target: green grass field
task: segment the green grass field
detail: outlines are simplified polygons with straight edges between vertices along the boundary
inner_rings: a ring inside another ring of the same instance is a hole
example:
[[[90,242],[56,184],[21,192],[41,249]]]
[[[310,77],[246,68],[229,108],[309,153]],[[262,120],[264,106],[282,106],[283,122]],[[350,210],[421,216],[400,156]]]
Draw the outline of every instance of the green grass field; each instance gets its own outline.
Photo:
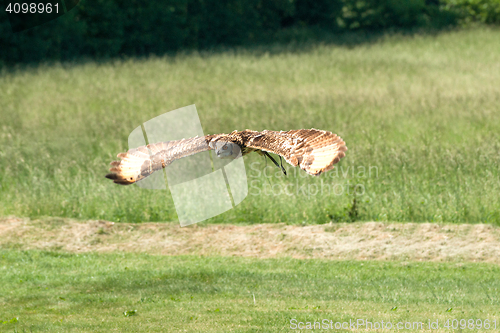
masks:
[[[187,54],[170,57],[43,65],[0,72],[0,216],[47,217],[30,223],[12,218],[0,224],[0,235],[9,235],[0,247],[0,331],[12,332],[145,332],[266,332],[293,331],[293,324],[330,320],[332,324],[360,320],[412,324],[408,332],[428,331],[429,320],[440,324],[433,332],[476,331],[488,321],[486,332],[498,331],[500,324],[500,266],[493,264],[455,261],[451,262],[379,261],[231,257],[186,255],[170,256],[125,252],[96,253],[95,243],[104,248],[113,241],[127,241],[126,251],[141,248],[141,233],[124,236],[126,225],[92,221],[93,228],[80,228],[86,219],[124,222],[175,221],[177,217],[170,192],[118,186],[103,177],[116,154],[127,149],[128,134],[140,124],[164,112],[195,103],[206,134],[248,129],[284,130],[315,127],[338,133],[350,148],[336,169],[316,179],[288,166],[287,178],[257,155],[245,158],[250,195],[234,209],[207,221],[211,223],[246,224],[284,222],[291,224],[364,221],[500,223],[500,30],[477,28],[435,35],[389,36],[350,46],[322,44],[235,50],[205,54]],[[467,258],[491,259],[491,251],[483,258],[484,247],[498,242],[497,232],[482,228],[446,229],[427,226],[411,239],[411,231],[393,226],[388,230],[365,232],[375,249],[363,249],[368,256],[394,243],[429,254],[428,260],[448,258],[441,250],[461,244],[475,253]],[[284,242],[297,256],[323,250],[315,244],[293,251],[296,229],[307,229],[295,225]],[[260,244],[285,240],[265,230],[256,230],[253,237],[266,233]],[[175,242],[175,233],[163,228],[154,241]],[[82,223],[65,223],[51,217],[77,218]],[[222,231],[213,224],[200,239]],[[470,233],[483,247],[463,241]],[[277,193],[287,186],[294,194]],[[323,235],[309,230],[312,240]],[[331,225],[328,232],[333,233],[340,224]],[[332,327],[331,331],[354,331]],[[435,243],[437,251],[428,251]]]
[[[439,332],[451,331],[444,327],[447,320],[473,319],[475,324],[489,320],[493,332],[494,319],[499,327],[500,269],[497,265],[350,261],[297,260],[289,259],[258,259],[184,256],[175,257],[140,254],[70,254],[42,251],[0,250],[0,330],[10,332],[97,332],[153,331],[162,332],[267,332],[291,331],[291,319],[306,323],[328,319],[334,323],[360,319],[375,322],[408,323],[423,322],[426,329],[429,320],[439,322]],[[422,332],[416,327],[408,332]]]
[[[393,36],[357,46],[313,45],[288,51],[286,47],[276,47],[272,53],[246,50],[208,54],[95,63],[42,65],[31,69],[21,69],[0,74],[0,185],[0,215],[96,218],[114,221],[171,221],[177,218],[170,193],[117,186],[104,178],[110,161],[127,148],[127,137],[135,127],[157,115],[195,103],[206,134],[251,129],[283,130],[314,127],[329,130],[342,136],[350,150],[335,171],[317,178],[303,177],[289,169],[290,177],[263,177],[264,161],[259,155],[246,158],[247,172],[251,186],[249,196],[236,208],[210,220],[214,222],[256,222],[323,223],[331,221],[417,221],[489,223],[500,224],[500,126],[500,30],[483,28],[430,36]],[[288,183],[296,190],[292,196],[277,192]],[[335,189],[314,193],[321,182]]]

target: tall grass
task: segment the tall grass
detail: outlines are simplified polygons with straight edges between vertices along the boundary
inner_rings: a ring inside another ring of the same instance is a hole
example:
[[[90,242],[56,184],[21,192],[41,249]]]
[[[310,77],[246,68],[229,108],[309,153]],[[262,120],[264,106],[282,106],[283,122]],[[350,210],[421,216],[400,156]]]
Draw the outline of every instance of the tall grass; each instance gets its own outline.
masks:
[[[290,168],[288,177],[277,176],[277,169],[266,168],[271,177],[264,177],[264,161],[258,156],[249,156],[246,161],[250,195],[236,208],[210,220],[216,222],[260,222],[317,223],[360,220],[480,222],[500,224],[500,31],[483,28],[433,36],[387,37],[375,43],[349,47],[319,44],[300,50],[275,49],[273,53],[234,50],[215,54],[191,54],[174,57],[121,60],[111,60],[105,63],[59,64],[5,72],[0,75],[0,215],[37,216],[47,215],[120,221],[160,221],[177,219],[175,207],[168,191],[153,191],[116,185],[103,177],[116,154],[127,149],[127,138],[132,129],[159,114],[187,105],[196,104],[205,133],[226,133],[236,129],[283,130],[314,127],[329,130],[342,136],[350,149],[336,170],[319,177],[303,177]]]

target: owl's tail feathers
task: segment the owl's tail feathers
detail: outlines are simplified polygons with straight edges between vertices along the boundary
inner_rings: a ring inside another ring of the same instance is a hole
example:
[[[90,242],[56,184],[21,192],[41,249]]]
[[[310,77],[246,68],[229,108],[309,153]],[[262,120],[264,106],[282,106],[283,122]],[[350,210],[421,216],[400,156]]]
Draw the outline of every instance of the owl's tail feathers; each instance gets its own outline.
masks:
[[[141,147],[136,149],[132,149],[125,153],[121,153],[116,156],[121,159],[118,161],[114,161],[109,164],[112,166],[109,170],[110,172],[105,177],[112,180],[117,184],[126,185],[132,184],[145,178],[157,170],[161,169],[165,165],[160,161],[155,161],[156,159],[150,155],[149,150],[145,147]]]

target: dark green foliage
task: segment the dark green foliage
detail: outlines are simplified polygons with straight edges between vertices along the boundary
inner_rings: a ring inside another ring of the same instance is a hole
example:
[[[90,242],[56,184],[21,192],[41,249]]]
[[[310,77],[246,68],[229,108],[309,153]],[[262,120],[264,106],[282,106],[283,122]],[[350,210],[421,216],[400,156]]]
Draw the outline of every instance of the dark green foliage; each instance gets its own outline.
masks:
[[[17,33],[12,33],[7,16],[3,8],[0,12],[0,63],[11,64],[18,62],[36,62],[46,60],[67,60],[82,56],[101,58],[155,54],[159,55],[184,49],[205,49],[222,45],[230,46],[272,42],[281,36],[290,34],[298,38],[308,31],[307,38],[321,37],[326,33],[336,33],[354,30],[377,31],[388,29],[441,28],[454,25],[459,22],[466,24],[473,22],[496,24],[500,23],[500,0],[358,0],[275,0],[271,1],[257,0],[175,0],[142,2],[135,0],[124,2],[113,0],[82,1],[70,12],[48,23]]]
[[[169,0],[167,4],[153,2],[134,1],[119,2],[120,11],[126,14],[126,23],[123,28],[124,37],[121,40],[121,47],[120,52],[138,55],[145,55],[151,53],[159,54],[168,50],[176,50],[183,46],[188,33],[187,30],[187,10],[186,1],[182,0]]]
[[[431,5],[426,6],[425,0],[409,0],[405,1],[391,0],[374,0],[356,1],[344,0],[344,6],[341,26],[348,29],[364,29],[375,30],[392,27],[397,28],[411,28],[417,26],[423,26],[429,24],[434,17],[429,17],[426,11],[427,7],[436,7]],[[436,17],[438,12],[434,12]]]
[[[443,0],[444,9],[449,12],[453,12],[459,16],[462,24],[468,24],[472,22],[479,22],[489,24],[500,24],[500,0]]]
[[[498,0],[447,0],[443,2],[419,0],[400,1],[396,0],[275,0],[271,1],[257,0],[175,0],[142,2],[135,0],[124,2],[113,0],[82,1],[68,13],[48,23],[17,33],[12,33],[6,13],[2,8],[0,15],[0,63],[33,62],[48,60],[67,60],[82,56],[103,58],[127,55],[132,56],[174,52],[184,48],[205,49],[221,45],[231,46],[273,42],[284,32],[301,35],[305,30],[313,31],[312,36],[355,30],[376,31],[390,28],[409,29],[424,27],[445,27],[457,23],[459,18],[491,23],[498,22],[499,10]]]
[[[297,20],[301,25],[314,26],[329,30],[338,30],[338,20],[342,15],[342,9],[343,5],[342,1],[314,0],[296,0],[295,3],[296,7],[295,16]]]
[[[273,1],[255,0],[226,0],[222,1],[210,0],[190,0],[187,4],[187,15],[189,35],[186,42],[187,46],[201,48],[205,48],[220,44],[231,45],[235,45],[258,41],[270,36],[274,32],[280,29],[282,18],[291,15],[293,8],[293,2],[282,0]]]

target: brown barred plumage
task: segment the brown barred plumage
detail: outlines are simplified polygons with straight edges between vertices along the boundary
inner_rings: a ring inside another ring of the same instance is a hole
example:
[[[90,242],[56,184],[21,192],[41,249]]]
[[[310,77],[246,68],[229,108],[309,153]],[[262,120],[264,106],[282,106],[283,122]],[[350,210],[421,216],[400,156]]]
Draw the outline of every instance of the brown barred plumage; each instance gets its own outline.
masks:
[[[344,156],[347,149],[343,140],[337,135],[327,131],[312,129],[298,129],[300,130],[282,131],[278,132],[265,130],[261,132],[248,130],[226,134],[210,135],[174,141],[162,142],[147,145],[118,154],[120,161],[111,162],[112,167],[106,177],[119,184],[126,185],[134,183],[167,166],[177,159],[205,151],[215,149],[216,143],[229,142],[238,145],[243,155],[256,151],[260,153],[265,152],[273,153],[282,156],[291,166],[298,166],[309,174],[317,176],[324,172],[331,170],[338,161]]]

